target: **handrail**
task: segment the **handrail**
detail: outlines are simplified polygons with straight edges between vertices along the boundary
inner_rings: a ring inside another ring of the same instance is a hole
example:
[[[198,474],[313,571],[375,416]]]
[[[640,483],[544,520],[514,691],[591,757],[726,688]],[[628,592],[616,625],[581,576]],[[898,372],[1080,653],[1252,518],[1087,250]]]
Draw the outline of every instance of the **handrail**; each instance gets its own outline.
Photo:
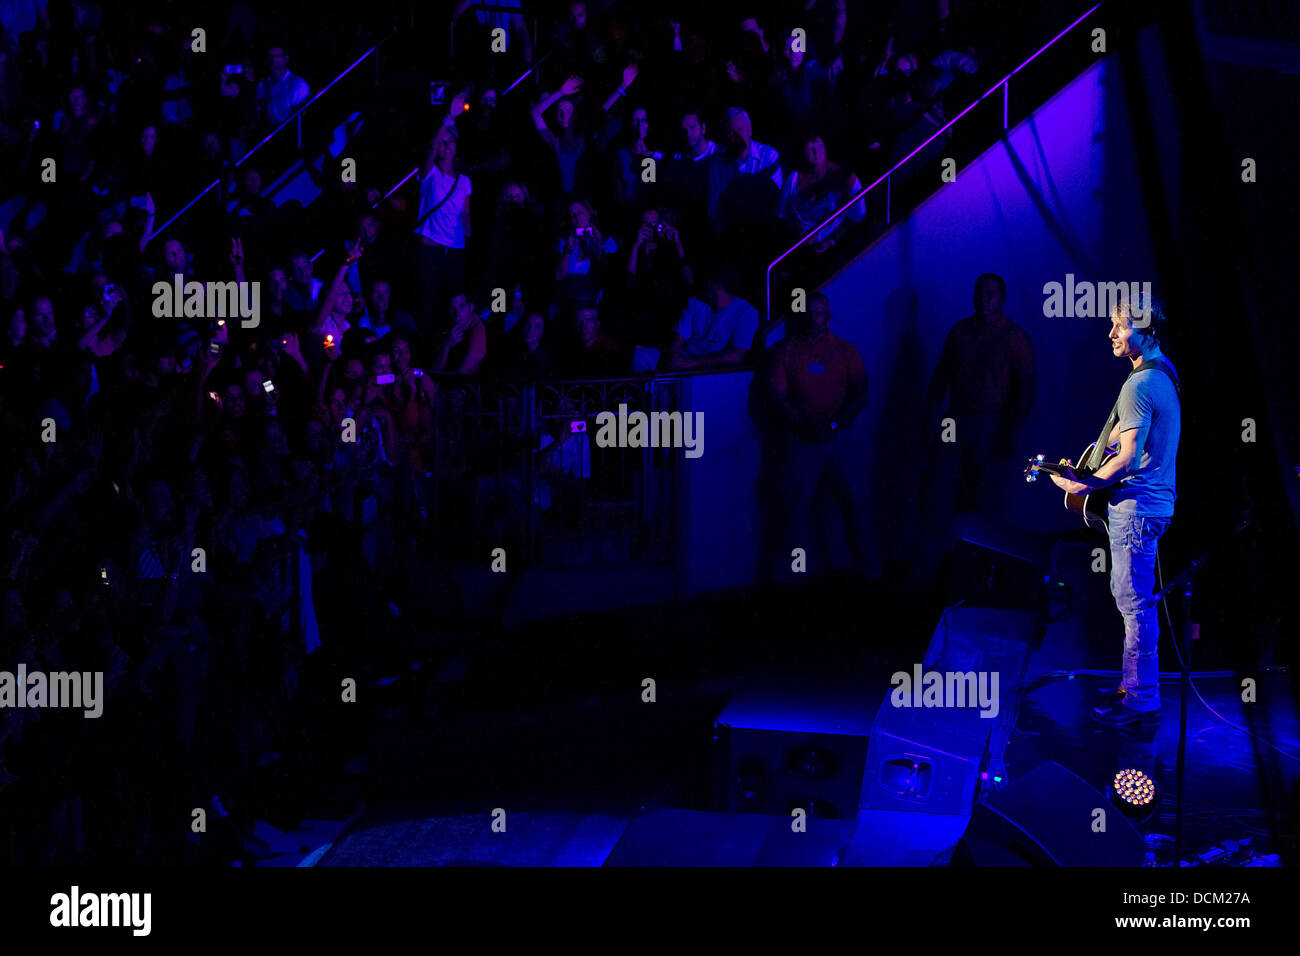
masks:
[[[1094,5],[940,128],[910,153],[869,185],[856,194],[817,226],[813,228],[767,266],[765,274],[765,300],[764,325],[760,334],[764,334],[777,324],[771,315],[771,272],[782,262],[809,241],[818,235],[824,228],[860,202],[881,182],[889,182],[894,173],[964,116],[999,89],[1003,90],[1003,125],[1004,133],[1008,128],[1008,109],[1009,81],[1034,60],[1102,6],[1103,0]]]
[[[304,112],[365,60],[378,52],[381,46],[398,31],[394,30],[364,53],[340,73],[328,84],[313,95],[291,115],[233,164],[223,168],[221,175],[205,187],[166,222],[149,235],[146,244],[166,230],[209,192],[220,184],[227,173],[236,170],[272,139],[290,124],[296,121],[299,135],[299,143],[301,147],[301,117]]]

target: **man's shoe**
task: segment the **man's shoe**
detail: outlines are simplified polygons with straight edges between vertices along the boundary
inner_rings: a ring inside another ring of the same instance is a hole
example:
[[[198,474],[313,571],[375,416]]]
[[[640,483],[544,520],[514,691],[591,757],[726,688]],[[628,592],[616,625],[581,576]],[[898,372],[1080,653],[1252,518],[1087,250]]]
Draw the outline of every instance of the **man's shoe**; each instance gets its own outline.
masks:
[[[1096,692],[1095,708],[1100,709],[1108,709],[1120,705],[1123,701],[1126,695],[1125,690],[1121,687],[1107,687]]]
[[[1155,718],[1159,715],[1159,710],[1149,711],[1139,711],[1120,704],[1110,707],[1098,707],[1092,709],[1092,719],[1101,724],[1115,727],[1124,726]]]

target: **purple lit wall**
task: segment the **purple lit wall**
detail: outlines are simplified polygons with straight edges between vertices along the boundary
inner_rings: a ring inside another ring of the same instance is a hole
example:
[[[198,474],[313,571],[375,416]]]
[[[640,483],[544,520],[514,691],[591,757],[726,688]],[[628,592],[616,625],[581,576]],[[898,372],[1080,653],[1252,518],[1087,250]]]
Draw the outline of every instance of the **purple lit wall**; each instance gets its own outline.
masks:
[[[1042,285],[1067,276],[1096,281],[1150,281],[1160,293],[1136,179],[1118,69],[1107,59],[1085,73],[980,158],[826,285],[834,316],[832,329],[861,350],[870,379],[870,406],[848,434],[858,485],[886,560],[914,534],[920,471],[922,396],[950,325],[970,313],[973,279],[986,270],[1004,275],[1008,284],[1007,314],[1032,336],[1036,357],[1039,389],[1016,459],[1034,453],[1075,457],[1101,426],[1127,369],[1110,356],[1105,319],[1045,318]],[[757,435],[751,422],[738,419],[748,376],[732,375],[694,381],[691,407],[705,411],[709,442],[705,455],[687,467],[686,590],[690,593],[749,582],[755,566],[756,531],[741,525],[745,514],[756,523]],[[1052,486],[1024,486],[1017,469],[1005,477],[1010,521],[1043,531],[1073,526]]]

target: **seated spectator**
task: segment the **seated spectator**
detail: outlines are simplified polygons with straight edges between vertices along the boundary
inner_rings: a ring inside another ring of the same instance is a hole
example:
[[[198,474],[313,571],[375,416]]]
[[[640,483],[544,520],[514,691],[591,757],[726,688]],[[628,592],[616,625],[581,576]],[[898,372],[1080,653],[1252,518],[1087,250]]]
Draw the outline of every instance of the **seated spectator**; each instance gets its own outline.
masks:
[[[547,320],[540,314],[532,311],[507,334],[499,359],[493,364],[497,372],[502,378],[514,380],[531,380],[552,377],[554,370],[550,350],[543,343]]]
[[[67,110],[57,112],[53,121],[59,150],[57,167],[61,174],[85,182],[90,179],[94,171],[95,161],[94,150],[98,119],[91,107],[86,91],[83,87],[77,86],[70,90],[67,97]]]
[[[607,378],[627,374],[629,367],[628,357],[613,338],[601,331],[601,321],[599,311],[594,302],[576,303],[573,309],[573,330],[574,342],[560,358],[560,370],[566,377],[581,378]]]
[[[157,127],[151,124],[142,129],[138,142],[138,149],[133,152],[126,180],[123,184],[124,190],[129,197],[139,197],[151,192],[155,196],[167,196],[172,186],[171,179],[172,171],[164,164],[158,142],[159,138]]]
[[[284,268],[274,267],[268,271],[261,308],[264,320],[268,320],[272,329],[298,328],[302,326],[286,303],[286,296],[288,289],[288,277]]]
[[[465,293],[457,293],[451,300],[447,321],[434,340],[434,358],[429,367],[430,372],[447,372],[465,375],[471,375],[475,373],[487,355],[487,337],[485,325],[475,313],[473,304]]]
[[[194,279],[193,258],[186,249],[185,245],[178,238],[168,238],[162,246],[162,266],[150,269],[150,281],[164,281],[173,282],[178,274],[182,276],[182,283]]]
[[[719,268],[706,282],[706,302],[694,297],[689,300],[664,357],[664,367],[670,370],[684,370],[741,365],[752,345],[758,328],[758,312],[752,305],[737,295],[738,281],[735,269]]]
[[[774,213],[783,178],[780,155],[776,149],[753,139],[750,118],[745,110],[733,107],[727,110],[727,149],[714,156],[710,163],[708,191],[708,214],[719,232],[731,222],[765,218]]]
[[[24,310],[15,306],[10,314],[6,329],[6,336],[3,343],[7,351],[16,350],[23,342],[27,334],[28,326]]]
[[[300,249],[294,251],[290,256],[288,281],[284,296],[285,303],[291,311],[304,315],[309,315],[317,311],[317,301],[324,283],[313,277],[313,260],[307,253]]]
[[[707,208],[710,164],[719,149],[717,143],[707,137],[707,128],[699,111],[690,111],[683,115],[680,122],[681,135],[685,142],[685,149],[674,154],[672,163],[668,164],[665,180],[674,187],[683,201],[693,208],[703,211]]]
[[[288,70],[290,56],[284,47],[277,45],[268,50],[269,77],[258,84],[256,96],[259,106],[270,125],[278,125],[288,119],[311,95],[311,90],[305,80]]]
[[[391,285],[386,279],[376,279],[370,288],[370,295],[365,311],[357,322],[359,326],[372,330],[377,337],[382,338],[391,333],[414,335],[417,329],[414,319],[409,313],[391,308]]]
[[[647,110],[641,106],[632,111],[631,119],[632,135],[630,144],[619,149],[616,155],[617,171],[617,192],[619,201],[625,204],[640,204],[648,198],[652,183],[645,181],[646,159],[652,159],[656,164],[664,160],[664,154],[647,146],[646,140],[650,129]]]
[[[392,370],[397,377],[398,384],[408,393],[408,400],[422,400],[432,404],[436,391],[436,387],[431,379],[423,374],[423,370],[412,365],[412,355],[411,340],[398,333],[391,338],[391,348]]]
[[[801,237],[806,235],[837,210],[851,197],[863,189],[858,177],[851,171],[829,161],[823,139],[819,134],[814,133],[806,137],[803,145],[804,161],[802,169],[790,172],[782,188],[779,210],[782,218],[793,234]],[[818,255],[835,246],[835,236],[848,225],[849,219],[860,223],[865,217],[865,197],[838,219],[821,230],[811,244]]]
[[[237,216],[266,216],[275,211],[275,204],[261,194],[263,186],[260,173],[255,168],[249,167],[244,170],[239,190],[225,206],[227,213]]]
[[[526,185],[519,181],[510,181],[504,186],[496,211],[487,271],[496,286],[512,290],[517,286],[523,287],[525,295],[540,296],[544,288],[549,288],[551,277],[545,273],[545,253],[548,244],[542,219],[534,207]]]

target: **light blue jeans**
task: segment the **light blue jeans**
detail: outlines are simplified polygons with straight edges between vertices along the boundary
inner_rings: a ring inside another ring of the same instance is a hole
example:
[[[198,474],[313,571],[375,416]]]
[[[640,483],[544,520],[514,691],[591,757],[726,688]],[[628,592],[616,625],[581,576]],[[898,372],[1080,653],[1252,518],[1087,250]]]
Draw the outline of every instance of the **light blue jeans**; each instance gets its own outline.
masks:
[[[1160,632],[1159,616],[1154,590],[1158,541],[1169,526],[1171,518],[1119,512],[1110,506],[1108,516],[1112,565],[1111,576],[1111,591],[1125,624],[1125,634],[1121,685],[1125,692],[1124,705],[1139,711],[1154,711],[1160,709],[1158,644]]]

